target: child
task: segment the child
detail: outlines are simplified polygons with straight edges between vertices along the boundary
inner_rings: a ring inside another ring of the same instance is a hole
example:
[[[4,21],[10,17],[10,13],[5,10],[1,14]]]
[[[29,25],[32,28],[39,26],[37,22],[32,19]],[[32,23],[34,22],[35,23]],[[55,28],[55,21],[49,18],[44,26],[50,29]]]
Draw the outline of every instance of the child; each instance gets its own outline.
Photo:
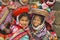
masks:
[[[50,35],[46,28],[45,23],[45,18],[48,14],[48,12],[44,10],[36,9],[32,9],[32,14],[33,12],[32,16],[31,25],[30,30],[31,28],[31,32],[32,34],[35,39],[36,40],[48,40],[48,35]]]
[[[17,21],[18,17],[18,15],[23,12],[28,12],[30,8],[29,3],[28,5],[28,0],[13,0],[16,2],[14,2],[17,7],[17,9],[13,11],[14,16],[17,16],[16,19]],[[15,22],[18,24],[17,22],[19,21]],[[19,5],[19,6],[18,7],[18,5]]]
[[[19,21],[19,25],[15,25],[12,27],[11,28],[12,32],[12,36],[9,37],[9,40],[30,40],[28,39],[32,38],[32,35],[30,34],[29,27],[28,27],[30,19],[29,18],[29,14],[25,13],[21,13],[23,14],[20,14],[19,18],[18,16]],[[31,39],[31,40],[32,40],[33,39]]]

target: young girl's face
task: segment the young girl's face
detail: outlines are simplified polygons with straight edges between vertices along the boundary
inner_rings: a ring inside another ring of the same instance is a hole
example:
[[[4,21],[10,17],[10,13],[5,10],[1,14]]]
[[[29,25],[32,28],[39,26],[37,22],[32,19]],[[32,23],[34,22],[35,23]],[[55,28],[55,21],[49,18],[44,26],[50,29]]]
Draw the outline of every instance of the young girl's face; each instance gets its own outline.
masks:
[[[27,16],[23,16],[20,20],[21,27],[22,25],[24,28],[28,26],[29,22],[29,20]]]
[[[41,24],[41,20],[40,16],[35,16],[32,21],[33,26],[36,27],[40,25]]]

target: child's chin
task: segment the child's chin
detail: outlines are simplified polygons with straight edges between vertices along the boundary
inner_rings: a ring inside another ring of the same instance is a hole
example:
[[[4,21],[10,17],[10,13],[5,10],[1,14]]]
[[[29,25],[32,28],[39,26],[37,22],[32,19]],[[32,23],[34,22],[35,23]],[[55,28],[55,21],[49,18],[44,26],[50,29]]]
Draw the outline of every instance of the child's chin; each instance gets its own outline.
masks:
[[[33,27],[35,27],[39,26],[37,25],[35,26]]]
[[[32,26],[37,27],[39,25],[34,25]]]

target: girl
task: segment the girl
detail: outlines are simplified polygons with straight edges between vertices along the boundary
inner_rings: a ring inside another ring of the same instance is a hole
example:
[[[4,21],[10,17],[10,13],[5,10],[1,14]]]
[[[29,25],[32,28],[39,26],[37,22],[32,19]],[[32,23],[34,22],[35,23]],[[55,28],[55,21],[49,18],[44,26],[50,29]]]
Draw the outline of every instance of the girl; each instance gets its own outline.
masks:
[[[24,13],[20,14],[21,15],[17,18],[19,19],[19,24],[18,25],[14,25],[12,28],[11,26],[12,34],[9,38],[9,40],[29,40],[31,37],[31,40],[35,40],[32,38],[32,35],[30,33],[28,25],[29,25],[30,17],[29,19],[29,14],[25,13]]]
[[[48,12],[43,10],[37,9],[32,9],[32,14],[33,12],[32,16],[33,14],[31,22],[31,28],[30,26],[31,32],[32,34],[35,39],[36,40],[48,40],[48,35],[50,35],[46,28],[45,23],[45,19],[44,19],[48,14]]]

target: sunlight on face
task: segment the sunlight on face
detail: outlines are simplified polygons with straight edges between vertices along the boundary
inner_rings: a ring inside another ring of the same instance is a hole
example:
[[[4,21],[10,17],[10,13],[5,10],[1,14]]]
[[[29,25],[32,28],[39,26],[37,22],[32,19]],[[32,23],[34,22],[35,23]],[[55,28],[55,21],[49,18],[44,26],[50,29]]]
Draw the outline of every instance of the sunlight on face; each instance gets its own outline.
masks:
[[[28,26],[29,22],[28,17],[27,16],[23,16],[20,20],[21,27],[22,25],[24,28]]]
[[[41,24],[41,21],[40,16],[35,16],[33,20],[32,21],[33,26],[37,27],[37,26]]]

